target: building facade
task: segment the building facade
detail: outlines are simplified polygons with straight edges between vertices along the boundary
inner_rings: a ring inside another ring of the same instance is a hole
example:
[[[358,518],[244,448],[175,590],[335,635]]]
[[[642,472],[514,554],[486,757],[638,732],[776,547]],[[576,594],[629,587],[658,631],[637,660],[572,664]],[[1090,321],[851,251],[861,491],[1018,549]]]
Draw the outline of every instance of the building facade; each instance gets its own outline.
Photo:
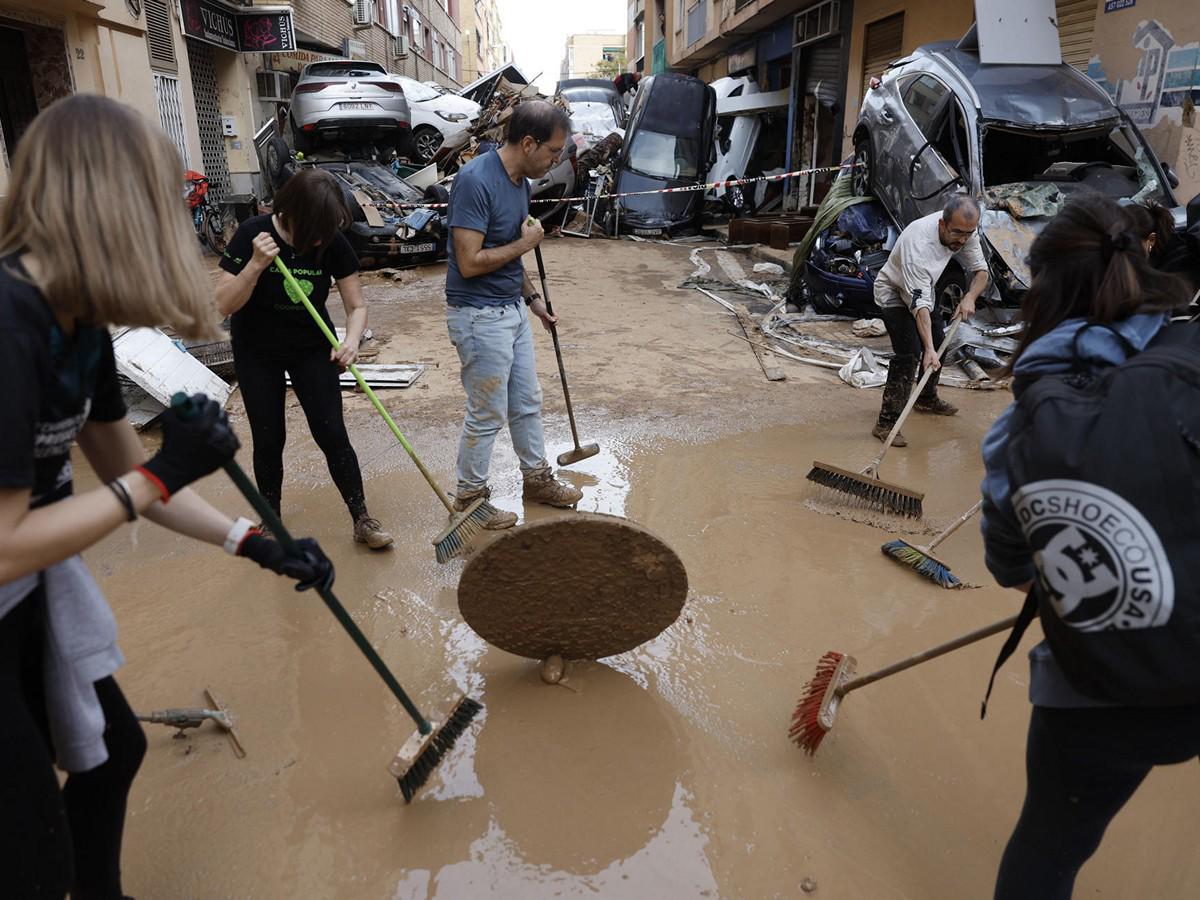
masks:
[[[469,84],[511,61],[511,54],[504,42],[500,16],[496,0],[460,0],[458,20],[462,35],[462,84]]]
[[[608,77],[614,77],[621,68],[620,64],[626,57],[626,34],[601,33],[600,31],[569,35],[566,39],[563,58],[559,75],[559,80],[596,77],[605,77],[610,66],[615,70]]]

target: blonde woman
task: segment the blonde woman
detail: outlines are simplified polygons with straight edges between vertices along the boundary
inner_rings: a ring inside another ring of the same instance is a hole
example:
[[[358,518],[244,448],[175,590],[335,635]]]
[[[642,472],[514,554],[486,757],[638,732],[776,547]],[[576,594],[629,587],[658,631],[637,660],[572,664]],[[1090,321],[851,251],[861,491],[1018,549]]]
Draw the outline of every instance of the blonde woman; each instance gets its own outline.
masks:
[[[122,663],[112,614],[78,554],[138,516],[255,561],[308,587],[332,577],[332,567],[315,542],[305,541],[306,560],[288,561],[278,543],[257,533],[246,519],[230,520],[186,487],[218,468],[236,452],[237,441],[222,411],[210,400],[192,422],[164,414],[162,449],[149,460],[124,414],[107,325],[146,326],[169,323],[187,337],[207,333],[215,316],[206,275],[180,197],[181,161],[165,135],[129,107],[101,97],[78,95],[55,103],[30,124],[12,161],[11,191],[0,208],[0,502],[0,874],[7,897],[121,898],[119,859],[127,795],[145,750],[145,738],[112,674]],[[74,495],[69,451],[76,441],[103,485]],[[53,765],[69,773],[61,790]]]

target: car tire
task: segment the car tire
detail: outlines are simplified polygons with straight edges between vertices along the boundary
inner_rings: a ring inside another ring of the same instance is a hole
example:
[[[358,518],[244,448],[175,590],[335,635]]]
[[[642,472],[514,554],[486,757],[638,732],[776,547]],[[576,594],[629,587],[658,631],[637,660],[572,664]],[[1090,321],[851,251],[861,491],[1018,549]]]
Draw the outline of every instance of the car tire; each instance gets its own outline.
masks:
[[[316,147],[316,139],[315,135],[301,130],[293,119],[292,124],[292,132],[296,151],[305,154],[309,154],[315,151]]]
[[[278,189],[287,178],[286,170],[291,158],[291,150],[282,137],[276,136],[270,140],[265,149],[265,155],[268,168],[267,177],[273,191]]]
[[[416,159],[423,163],[429,163],[440,148],[444,140],[443,134],[434,127],[425,125],[414,130],[412,139],[414,155]]]
[[[861,138],[855,144],[854,160],[855,166],[851,174],[854,195],[862,197],[875,195],[873,150],[869,135]]]
[[[944,324],[948,326],[962,298],[967,290],[967,280],[966,275],[961,266],[956,260],[951,260],[940,277],[935,287],[935,311],[941,318]]]

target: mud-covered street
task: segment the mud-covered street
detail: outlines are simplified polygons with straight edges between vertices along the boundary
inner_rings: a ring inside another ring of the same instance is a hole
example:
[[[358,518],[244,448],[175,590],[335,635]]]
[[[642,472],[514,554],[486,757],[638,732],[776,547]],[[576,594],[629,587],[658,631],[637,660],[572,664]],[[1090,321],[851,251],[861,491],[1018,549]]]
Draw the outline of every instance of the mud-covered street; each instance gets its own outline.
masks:
[[[987,897],[1023,797],[1028,668],[1023,652],[1039,637],[1037,625],[999,676],[985,722],[978,710],[1001,639],[992,639],[853,694],[815,758],[786,740],[791,711],[825,650],[851,652],[868,671],[1016,612],[1022,598],[991,583],[974,521],[938,551],[975,590],[943,591],[879,553],[894,532],[816,510],[806,475],[815,457],[857,470],[879,451],[870,435],[880,392],[850,388],[833,372],[779,359],[788,380],[770,384],[725,309],[681,283],[692,271],[688,246],[552,239],[543,245],[582,440],[600,442],[601,454],[561,473],[585,492],[578,509],[623,515],[652,530],[677,551],[691,584],[683,616],[656,640],[617,658],[571,665],[562,684],[543,684],[536,663],[490,648],[461,621],[455,592],[464,561],[436,565],[430,541],[445,525],[444,511],[364,396],[346,393],[347,424],[362,465],[371,510],[397,538],[392,550],[376,554],[351,541],[349,519],[292,397],[282,512],[295,533],[315,536],[337,565],[336,593],[420,705],[440,710],[466,691],[486,708],[416,800],[406,807],[386,766],[413,726],[318,599],[247,563],[145,523],[123,529],[86,555],[116,613],[126,663],[119,680],[136,711],[204,705],[208,687],[235,715],[245,759],[211,723],[175,741],[169,728],[147,725],[150,749],[132,791],[123,857],[124,889],[138,898],[795,897],[932,900]],[[443,485],[450,485],[464,398],[444,317],[444,266],[405,271],[402,282],[363,277],[380,362],[424,361],[429,367],[413,387],[380,395]],[[1179,898],[1200,896],[1200,869],[1190,836],[1200,772],[1193,766],[1156,769],[1116,819],[1077,883],[1076,897]],[[1010,399],[1008,392],[945,391],[963,410],[954,418],[916,417],[905,426],[909,447],[889,453],[885,478],[926,491],[924,521],[915,534],[924,541],[978,500],[980,437]],[[571,446],[550,338],[535,328],[550,456]],[[547,508],[522,509],[517,462],[505,431],[492,464],[495,504],[536,520]],[[250,514],[230,483],[218,474],[197,489],[226,512]],[[248,429],[236,391],[228,406],[250,468]],[[571,558],[546,559],[546,578],[571,567]],[[79,458],[79,491],[96,485]]]

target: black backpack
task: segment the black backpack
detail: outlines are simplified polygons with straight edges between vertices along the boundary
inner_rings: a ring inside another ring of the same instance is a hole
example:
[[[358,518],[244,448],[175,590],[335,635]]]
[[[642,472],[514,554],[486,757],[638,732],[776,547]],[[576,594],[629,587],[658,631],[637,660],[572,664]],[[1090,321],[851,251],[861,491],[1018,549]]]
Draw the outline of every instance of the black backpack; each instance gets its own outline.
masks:
[[[1075,364],[1071,372],[1017,380],[1007,455],[1012,504],[1034,558],[1039,575],[996,665],[997,670],[1015,649],[1025,628],[1037,613],[1056,661],[1073,688],[1092,698],[1122,706],[1168,706],[1200,702],[1200,326],[1175,324],[1165,327],[1143,352],[1132,354],[1122,365],[1093,368],[1079,356],[1077,334]]]

